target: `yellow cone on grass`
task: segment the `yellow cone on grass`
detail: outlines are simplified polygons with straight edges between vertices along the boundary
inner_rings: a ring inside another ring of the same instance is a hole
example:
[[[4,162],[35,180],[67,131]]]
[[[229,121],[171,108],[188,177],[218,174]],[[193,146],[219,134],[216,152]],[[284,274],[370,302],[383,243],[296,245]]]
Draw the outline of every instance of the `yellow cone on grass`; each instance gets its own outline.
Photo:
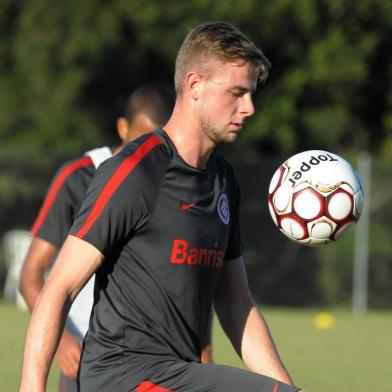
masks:
[[[314,325],[319,329],[330,329],[334,327],[336,322],[335,319],[331,312],[323,311],[318,313],[314,316],[313,321]]]

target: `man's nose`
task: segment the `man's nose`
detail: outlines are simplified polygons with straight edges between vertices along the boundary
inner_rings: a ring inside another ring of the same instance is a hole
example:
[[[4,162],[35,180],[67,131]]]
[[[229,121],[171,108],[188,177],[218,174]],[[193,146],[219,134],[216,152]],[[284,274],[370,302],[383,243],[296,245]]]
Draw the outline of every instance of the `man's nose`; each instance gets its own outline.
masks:
[[[241,109],[241,112],[246,116],[251,116],[253,115],[255,111],[251,94],[249,93],[250,94],[245,94],[243,97],[243,101]]]

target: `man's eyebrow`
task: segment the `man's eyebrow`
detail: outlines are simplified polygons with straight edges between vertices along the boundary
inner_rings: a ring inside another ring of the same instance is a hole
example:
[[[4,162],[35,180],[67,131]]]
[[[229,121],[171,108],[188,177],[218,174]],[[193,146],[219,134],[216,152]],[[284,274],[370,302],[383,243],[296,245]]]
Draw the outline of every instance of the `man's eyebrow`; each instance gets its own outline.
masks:
[[[252,87],[251,89],[241,86],[235,86],[231,89],[234,90],[236,90],[243,93],[251,92],[251,94],[255,93],[257,89],[256,87]]]

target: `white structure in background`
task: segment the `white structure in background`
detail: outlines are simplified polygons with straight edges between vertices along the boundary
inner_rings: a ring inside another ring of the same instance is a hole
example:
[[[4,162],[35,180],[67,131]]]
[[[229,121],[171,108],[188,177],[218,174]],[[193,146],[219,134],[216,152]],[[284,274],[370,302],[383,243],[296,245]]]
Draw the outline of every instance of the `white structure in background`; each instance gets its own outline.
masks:
[[[371,182],[372,159],[369,153],[363,151],[358,158],[358,173],[362,181],[362,185],[364,192],[364,208],[355,233],[354,263],[353,274],[353,293],[352,304],[353,312],[359,314],[363,314],[367,312],[368,304],[368,280],[369,258],[369,236],[370,214]]]
[[[4,297],[15,304],[21,309],[27,309],[26,304],[18,289],[20,273],[23,263],[31,242],[32,238],[31,234],[25,230],[12,230],[5,233],[3,237],[4,250],[5,254],[5,260],[7,267],[7,274],[4,289]]]

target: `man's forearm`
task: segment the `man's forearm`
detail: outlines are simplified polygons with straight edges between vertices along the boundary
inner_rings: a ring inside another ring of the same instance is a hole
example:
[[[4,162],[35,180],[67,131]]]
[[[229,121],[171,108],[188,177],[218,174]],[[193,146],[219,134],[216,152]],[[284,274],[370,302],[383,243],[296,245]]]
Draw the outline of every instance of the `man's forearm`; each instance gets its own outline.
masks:
[[[31,274],[27,271],[21,275],[21,279],[19,287],[20,292],[22,295],[30,311],[32,311],[42,289],[44,284],[44,280],[41,275],[33,272]]]
[[[256,307],[248,286],[245,268],[243,259],[241,257],[224,264],[215,294],[215,309],[224,330],[230,339],[234,347],[250,370],[279,380],[285,383],[292,384],[291,380],[280,359],[264,319]]]
[[[46,382],[51,363],[57,348],[61,335],[64,326],[65,316],[68,312],[71,302],[70,300],[56,295],[55,289],[49,288],[43,290],[34,309],[30,322],[25,343],[24,356],[20,392],[38,392],[45,391]]]
[[[25,346],[21,385],[20,392],[44,391],[49,368],[57,348],[71,304],[91,276],[99,266],[103,259],[103,254],[90,244],[75,237],[69,236],[65,242],[42,290],[33,311],[28,330]]]
[[[249,369],[255,372],[269,376],[279,380],[287,384],[292,384],[292,381],[279,356],[264,319],[255,306],[250,311],[245,324],[241,345],[241,349],[242,359]]]
[[[49,242],[38,237],[34,236],[24,262],[20,276],[19,289],[29,308],[32,312],[35,303],[43,287],[45,279],[45,273],[49,266],[52,259],[58,250],[56,246]]]

